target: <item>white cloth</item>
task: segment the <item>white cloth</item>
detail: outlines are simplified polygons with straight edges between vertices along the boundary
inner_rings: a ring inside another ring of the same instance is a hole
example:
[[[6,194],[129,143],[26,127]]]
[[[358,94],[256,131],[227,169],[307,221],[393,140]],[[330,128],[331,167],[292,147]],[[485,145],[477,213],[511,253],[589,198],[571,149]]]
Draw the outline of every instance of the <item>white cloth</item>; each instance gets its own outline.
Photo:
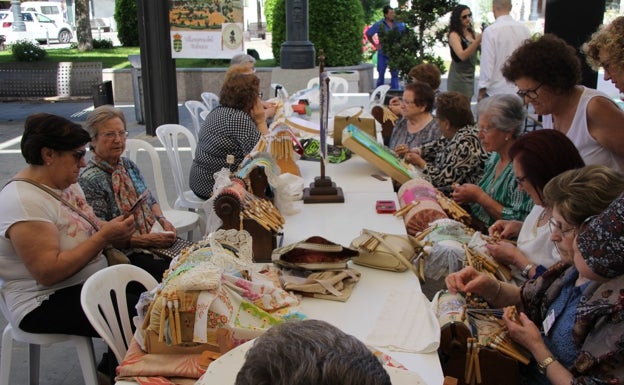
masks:
[[[487,27],[483,32],[481,46],[480,69],[478,85],[479,89],[485,88],[488,95],[508,93],[515,93],[518,89],[513,83],[509,82],[503,77],[502,72],[503,65],[516,48],[518,48],[525,40],[530,38],[531,34],[528,28],[508,15],[504,15],[497,18],[494,23]]]
[[[437,350],[440,343],[440,326],[437,318],[431,308],[431,304],[421,291],[413,288],[407,287],[394,289],[388,296],[383,309],[376,321],[374,328],[367,338],[366,344],[380,348],[386,348],[392,351],[415,353],[429,353]]]
[[[525,219],[517,240],[517,246],[520,251],[531,260],[534,265],[542,265],[547,268],[560,260],[560,258],[554,243],[550,239],[550,231],[547,223],[541,226],[537,226],[540,217],[544,211],[544,207],[535,204],[534,207]],[[521,270],[514,266],[512,266],[511,270],[513,278],[516,283],[520,284],[526,280],[521,274]]]
[[[591,88],[584,87],[584,90],[579,100],[573,120],[569,129],[567,135],[577,148],[586,165],[598,164],[607,166],[619,172],[624,172],[624,158],[615,154],[604,147],[599,143],[590,135],[587,124],[587,106],[592,98],[601,96],[611,100],[605,93]]]
[[[39,306],[41,302],[45,300],[57,290],[82,283],[91,275],[107,266],[106,258],[101,254],[92,260],[75,274],[63,281],[51,286],[45,286],[38,284],[27,269],[22,260],[17,254],[6,234],[9,228],[15,223],[26,221],[46,222],[55,225],[58,229],[60,250],[68,250],[74,248],[89,238],[95,231],[92,226],[73,211],[44,191],[28,183],[16,181],[9,184],[0,191],[0,278],[2,282],[2,294],[8,306],[14,324],[19,324],[23,317]],[[87,203],[82,190],[78,184],[74,184],[64,190],[54,190],[68,201],[84,211],[88,215],[95,220],[95,215]],[[33,234],[33,242],[36,242],[36,235]]]

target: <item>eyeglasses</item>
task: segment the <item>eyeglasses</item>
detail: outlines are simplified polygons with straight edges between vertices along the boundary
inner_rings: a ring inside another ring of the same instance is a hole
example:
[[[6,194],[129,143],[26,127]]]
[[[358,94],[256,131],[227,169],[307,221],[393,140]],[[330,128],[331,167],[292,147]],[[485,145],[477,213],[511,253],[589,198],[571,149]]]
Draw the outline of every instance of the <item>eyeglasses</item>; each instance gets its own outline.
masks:
[[[483,127],[479,126],[479,131],[485,134],[487,134],[493,130],[493,128]]]
[[[573,234],[576,229],[576,227],[572,227],[568,229],[564,230],[563,229],[561,225],[562,224],[557,223],[554,218],[551,218],[548,222],[550,232],[553,233],[558,232],[561,236],[563,238],[567,237],[569,234]]]
[[[543,84],[544,83],[540,83],[538,86],[532,89],[522,90],[518,90],[516,93],[518,96],[522,98],[522,99],[527,98],[530,100],[534,100],[535,99],[539,96],[537,92],[537,91]]]
[[[124,131],[118,132],[111,131],[107,132],[101,133],[96,134],[96,136],[100,136],[108,140],[110,140],[114,139],[118,136],[121,140],[122,139],[126,138],[128,134],[128,131]]]
[[[258,95],[260,98],[263,98],[263,92],[259,92]]]
[[[472,18],[473,14],[472,16],[472,13],[468,13],[470,14],[463,15],[462,14],[461,19],[465,19],[464,20],[468,18]]]
[[[527,176],[524,176],[520,177],[516,177],[515,179],[518,185],[522,185],[525,181],[527,178]]]
[[[75,159],[77,161],[81,161],[85,156],[87,152],[86,150],[74,150],[72,153],[72,155]]]

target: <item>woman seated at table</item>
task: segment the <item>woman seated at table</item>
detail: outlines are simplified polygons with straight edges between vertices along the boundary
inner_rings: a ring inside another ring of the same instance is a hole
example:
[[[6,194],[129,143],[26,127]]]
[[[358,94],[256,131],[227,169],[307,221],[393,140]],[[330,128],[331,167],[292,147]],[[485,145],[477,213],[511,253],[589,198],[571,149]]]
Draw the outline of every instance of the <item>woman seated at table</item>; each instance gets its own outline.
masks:
[[[220,95],[220,105],[208,114],[200,131],[196,151],[190,171],[189,183],[192,191],[198,196],[207,200],[213,194],[214,174],[224,168],[235,171],[244,158],[253,150],[263,134],[268,130],[263,106],[259,91],[260,82],[256,74],[235,74],[222,87]],[[233,156],[233,163],[228,163],[228,156]]]
[[[453,184],[477,183],[483,174],[485,164],[489,155],[479,140],[470,106],[470,101],[466,96],[456,92],[444,92],[437,99],[437,120],[439,128],[443,138],[425,144],[421,147],[413,149],[406,153],[405,160],[421,169],[435,187],[448,194]]]
[[[32,333],[54,333],[97,337],[98,335],[83,312],[80,302],[82,284],[92,275],[108,265],[102,251],[110,243],[119,246],[126,245],[134,230],[135,218],[119,216],[108,222],[102,221],[94,214],[77,182],[80,168],[85,166],[85,146],[90,140],[89,134],[79,125],[59,116],[41,113],[28,116],[21,142],[22,155],[28,165],[16,174],[13,179],[28,179],[34,184],[18,180],[8,183],[0,192],[0,279],[3,299],[7,305],[13,325],[18,325],[21,330]],[[99,227],[94,227],[73,210],[79,211]]]
[[[148,197],[134,213],[136,222],[136,231],[133,235],[127,248],[123,250],[133,264],[149,272],[157,281],[161,281],[164,272],[169,266],[169,261],[156,257],[149,252],[149,248],[167,248],[176,241],[176,229],[164,216],[159,204],[148,189],[147,185],[137,165],[128,158],[123,157],[126,147],[126,122],[122,111],[109,105],[99,106],[87,116],[85,127],[91,137],[90,148],[94,155],[80,175],[79,182],[89,203],[98,217],[103,220],[110,220],[129,211],[142,193],[148,191]],[[157,224],[165,231],[152,232],[152,227]]]
[[[491,153],[485,167],[485,172],[478,184],[464,184],[455,186],[451,197],[460,204],[469,204],[470,211],[475,223],[481,225],[472,227],[486,229],[498,219],[518,220],[523,221],[530,211],[533,205],[529,196],[525,191],[520,190],[513,172],[511,159],[508,153],[509,149],[521,134],[525,123],[526,113],[524,106],[520,98],[512,94],[498,94],[482,100],[478,105],[478,120],[479,130],[478,135],[486,151]]]
[[[624,16],[619,16],[609,24],[604,26],[592,35],[591,39],[582,47],[587,56],[588,63],[597,71],[601,67],[604,69],[604,81],[610,80],[621,93],[624,93]]]
[[[584,163],[576,147],[565,135],[557,131],[545,129],[527,133],[518,138],[509,150],[509,154],[519,190],[526,192],[533,199],[534,206],[524,222],[517,220],[498,220],[489,229],[489,234],[504,239],[517,239],[517,246],[505,241],[498,242],[487,246],[492,256],[499,262],[510,267],[515,283],[520,284],[528,278],[534,278],[560,259],[553,243],[549,241],[550,234],[548,223],[551,217],[551,210],[545,206],[543,188],[553,178],[565,171],[583,167]]]
[[[431,113],[434,101],[434,92],[429,85],[423,82],[415,82],[406,85],[401,102],[402,117],[397,122],[393,130],[389,143],[389,147],[395,151],[399,157],[403,157],[410,149],[414,149],[432,141],[439,139],[441,135],[435,118]]]
[[[536,40],[527,42],[516,50],[510,57],[503,68],[503,74],[506,79],[515,83],[519,89],[518,94],[534,107],[536,113],[540,115],[552,114],[552,128],[565,133],[577,147],[586,164],[602,164],[624,173],[624,131],[622,127],[624,120],[624,112],[605,93],[579,85],[581,78],[580,61],[576,54],[576,49],[554,35],[547,34]]]
[[[469,267],[446,277],[446,284],[451,292],[471,292],[485,297],[492,306],[498,308],[514,304],[520,313],[516,319],[508,308],[503,317],[513,339],[531,352],[534,358],[523,374],[524,383],[537,384],[595,384],[616,383],[624,381],[623,353],[620,347],[624,326],[624,313],[621,303],[624,243],[623,223],[624,219],[624,196],[617,193],[610,183],[617,183],[621,193],[622,177],[615,172],[608,177],[581,169],[566,172],[547,184],[544,194],[553,211],[551,239],[558,244],[562,260],[537,279],[529,281],[521,287],[500,282]],[[605,205],[609,207],[601,214],[595,210]],[[566,218],[574,219],[574,223],[569,223]]]

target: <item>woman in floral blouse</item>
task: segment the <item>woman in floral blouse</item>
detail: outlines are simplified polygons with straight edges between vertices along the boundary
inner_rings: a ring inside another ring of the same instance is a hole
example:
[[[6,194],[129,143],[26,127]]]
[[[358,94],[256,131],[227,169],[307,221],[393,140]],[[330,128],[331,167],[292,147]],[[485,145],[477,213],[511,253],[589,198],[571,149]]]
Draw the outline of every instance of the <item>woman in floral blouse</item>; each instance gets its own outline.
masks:
[[[478,137],[473,115],[470,106],[470,102],[467,97],[457,92],[446,92],[439,95],[436,101],[437,108],[436,115],[442,138],[426,144],[419,148],[411,150],[404,156],[406,161],[420,168],[433,185],[448,194],[454,184],[477,183],[483,174],[485,164],[488,158],[488,154]]]

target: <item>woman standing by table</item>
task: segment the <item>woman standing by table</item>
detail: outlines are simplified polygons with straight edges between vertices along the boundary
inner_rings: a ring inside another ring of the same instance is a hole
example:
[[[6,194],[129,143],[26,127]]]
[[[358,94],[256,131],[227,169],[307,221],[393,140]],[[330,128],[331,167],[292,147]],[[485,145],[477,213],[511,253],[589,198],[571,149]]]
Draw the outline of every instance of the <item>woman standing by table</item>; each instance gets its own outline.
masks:
[[[475,68],[477,60],[477,52],[480,45],[482,36],[475,32],[472,22],[472,12],[468,6],[460,4],[455,7],[451,13],[449,31],[449,43],[452,60],[450,66],[448,77],[447,88],[448,91],[457,91],[472,99],[474,92],[474,80]]]
[[[526,111],[520,98],[512,94],[499,94],[482,100],[478,105],[478,120],[479,130],[478,135],[486,151],[491,153],[485,167],[485,172],[477,185],[468,183],[455,186],[452,195],[453,199],[460,204],[469,204],[472,217],[478,226],[472,226],[476,228],[482,227],[486,229],[498,219],[518,220],[523,221],[530,211],[533,205],[531,199],[527,193],[519,189],[513,170],[509,149],[521,134],[525,123]]]

